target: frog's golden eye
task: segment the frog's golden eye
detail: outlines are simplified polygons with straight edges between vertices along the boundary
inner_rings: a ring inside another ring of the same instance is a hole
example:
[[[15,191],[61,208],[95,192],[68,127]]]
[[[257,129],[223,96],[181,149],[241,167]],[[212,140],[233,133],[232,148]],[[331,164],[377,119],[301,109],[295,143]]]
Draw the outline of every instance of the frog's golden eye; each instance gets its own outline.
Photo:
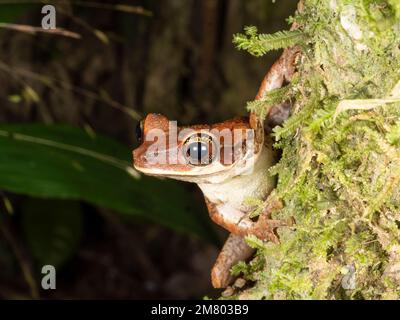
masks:
[[[141,121],[137,123],[136,128],[136,139],[139,141],[137,142],[142,142],[143,136],[143,121]]]
[[[211,136],[203,134],[195,134],[187,139],[184,144],[183,150],[183,154],[186,159],[190,164],[198,166],[202,166],[207,165],[211,163],[214,157],[215,153],[213,140],[212,140]]]

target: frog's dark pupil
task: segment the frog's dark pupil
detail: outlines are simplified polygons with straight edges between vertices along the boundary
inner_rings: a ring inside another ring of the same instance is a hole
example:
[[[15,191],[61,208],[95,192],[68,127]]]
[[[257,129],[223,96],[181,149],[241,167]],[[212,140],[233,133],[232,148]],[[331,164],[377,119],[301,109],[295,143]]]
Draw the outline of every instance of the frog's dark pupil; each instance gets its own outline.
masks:
[[[208,151],[208,146],[206,143],[200,142],[194,142],[189,145],[187,152],[187,154],[190,160],[190,161],[196,164],[200,164],[205,161],[204,160],[208,158],[209,150]]]
[[[142,126],[142,122],[138,122],[136,126],[136,137],[139,143],[140,142],[141,142],[143,137]]]

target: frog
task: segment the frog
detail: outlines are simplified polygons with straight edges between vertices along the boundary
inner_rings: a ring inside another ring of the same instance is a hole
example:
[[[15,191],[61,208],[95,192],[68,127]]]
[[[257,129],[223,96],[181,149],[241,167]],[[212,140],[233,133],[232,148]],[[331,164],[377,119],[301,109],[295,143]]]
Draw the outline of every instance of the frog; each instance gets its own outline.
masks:
[[[247,261],[254,255],[255,249],[248,245],[245,237],[254,236],[261,240],[279,244],[278,228],[291,227],[295,224],[294,218],[282,219],[272,219],[273,211],[282,209],[283,203],[271,194],[276,186],[276,178],[269,174],[269,170],[279,159],[269,132],[266,127],[281,123],[288,117],[290,106],[285,102],[271,107],[266,122],[253,113],[246,117],[238,117],[218,123],[187,126],[175,126],[168,118],[160,114],[150,113],[141,121],[137,131],[138,139],[142,142],[133,152],[133,164],[135,169],[147,175],[196,183],[203,194],[210,219],[230,233],[221,250],[211,271],[211,282],[214,288],[226,288],[236,280],[231,271],[234,265],[242,261]],[[286,49],[266,74],[256,96],[256,100],[263,99],[266,93],[274,89],[282,87],[290,81],[295,71],[295,60],[299,52],[297,47]],[[253,209],[246,199],[261,199],[264,203],[262,212],[256,217],[252,216]],[[217,135],[223,131],[225,135]]]

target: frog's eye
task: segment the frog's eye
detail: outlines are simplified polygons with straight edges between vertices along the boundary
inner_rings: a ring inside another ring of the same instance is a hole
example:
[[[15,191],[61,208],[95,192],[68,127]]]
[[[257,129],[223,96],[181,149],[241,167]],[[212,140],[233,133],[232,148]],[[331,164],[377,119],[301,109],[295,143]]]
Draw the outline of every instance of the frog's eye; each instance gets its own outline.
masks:
[[[143,121],[141,121],[137,123],[136,128],[136,139],[139,141],[137,142],[142,142],[143,136]]]
[[[190,164],[195,165],[202,166],[207,165],[211,163],[213,159],[213,155],[214,151],[212,138],[210,136],[202,134],[196,134],[185,141],[183,151],[185,157]]]
[[[209,147],[207,143],[202,142],[198,141],[200,142],[193,142],[187,145],[186,156],[190,161],[192,163],[200,163],[204,160],[208,159],[209,151]]]

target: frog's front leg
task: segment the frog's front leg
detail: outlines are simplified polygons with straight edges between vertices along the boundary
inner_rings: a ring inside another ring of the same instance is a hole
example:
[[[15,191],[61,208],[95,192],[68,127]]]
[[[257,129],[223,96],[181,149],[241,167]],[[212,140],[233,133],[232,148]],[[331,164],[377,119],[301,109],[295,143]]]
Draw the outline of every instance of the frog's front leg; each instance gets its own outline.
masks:
[[[256,223],[247,218],[245,213],[232,207],[228,204],[215,204],[205,197],[205,201],[211,218],[214,222],[231,232],[220,253],[214,265],[211,273],[212,285],[216,288],[225,288],[232,282],[234,278],[231,274],[231,268],[240,261],[244,261],[251,257],[254,252],[254,250],[245,243],[244,236],[248,235],[254,232]]]
[[[205,201],[207,206],[210,217],[214,222],[230,232],[236,235],[244,237],[244,236],[248,235],[252,228],[254,223],[250,219],[246,218],[244,213],[239,210],[234,208],[227,203],[225,204],[215,204],[205,197]]]
[[[267,204],[263,212],[256,222],[253,221],[247,217],[246,213],[234,208],[228,204],[215,204],[206,198],[205,200],[210,216],[213,221],[227,230],[232,233],[239,236],[244,237],[248,235],[254,235],[263,240],[268,240],[277,243],[280,241],[276,232],[277,228],[285,226],[292,226],[294,222],[293,219],[281,220],[277,220],[271,219],[271,215],[272,211],[282,208],[282,203],[279,201],[267,201]]]
[[[254,235],[261,239],[278,243],[279,239],[276,233],[276,229],[280,227],[294,225],[293,219],[281,220],[277,220],[271,219],[271,212],[282,207],[282,202],[271,200],[267,202],[265,209],[256,222],[253,221],[247,217],[246,213],[234,208],[228,204],[215,204],[205,197],[205,199],[210,216],[213,221],[227,230],[231,233],[223,247],[212,270],[211,276],[212,278],[212,283],[215,288],[223,288],[227,286],[232,282],[233,278],[230,271],[233,266],[240,261],[246,261],[255,251],[245,243],[244,237],[248,235]]]

